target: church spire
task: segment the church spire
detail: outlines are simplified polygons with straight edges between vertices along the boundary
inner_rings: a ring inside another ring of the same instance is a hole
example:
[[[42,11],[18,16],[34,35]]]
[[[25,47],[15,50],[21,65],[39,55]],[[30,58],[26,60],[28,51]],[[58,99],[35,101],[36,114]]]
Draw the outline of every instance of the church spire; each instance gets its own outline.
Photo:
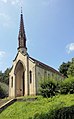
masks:
[[[26,38],[24,26],[23,15],[22,11],[22,7],[21,6],[21,10],[20,21],[20,26],[18,38],[18,50],[22,49],[24,49],[22,50],[27,49],[26,46]]]

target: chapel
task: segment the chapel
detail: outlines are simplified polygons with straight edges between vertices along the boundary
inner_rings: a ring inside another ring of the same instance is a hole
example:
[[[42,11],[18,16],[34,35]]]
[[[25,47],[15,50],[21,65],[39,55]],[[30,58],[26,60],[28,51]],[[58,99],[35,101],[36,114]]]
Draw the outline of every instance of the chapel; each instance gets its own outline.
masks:
[[[13,59],[13,64],[11,70],[9,74],[9,97],[17,97],[29,95],[35,95],[39,94],[40,80],[45,80],[46,78],[55,77],[55,80],[62,79],[63,77],[63,75],[53,68],[45,64],[40,61],[37,60],[37,59],[30,57],[30,56],[27,51],[26,41],[27,39],[26,40],[26,35],[25,31],[24,26],[23,14],[21,10],[20,19],[20,27],[18,37],[18,51],[16,56],[14,60]]]

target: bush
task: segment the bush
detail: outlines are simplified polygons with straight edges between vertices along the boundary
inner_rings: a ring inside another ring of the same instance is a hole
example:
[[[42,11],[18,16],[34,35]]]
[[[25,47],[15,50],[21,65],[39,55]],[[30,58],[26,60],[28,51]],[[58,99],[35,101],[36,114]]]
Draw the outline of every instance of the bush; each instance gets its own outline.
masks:
[[[42,113],[41,114],[37,113],[36,113],[32,119],[49,119],[49,118],[48,114]]]
[[[4,92],[2,88],[1,87],[0,85],[0,98],[3,98],[4,96]]]
[[[73,94],[74,92],[74,77],[70,76],[68,76],[70,77],[63,80],[58,80],[58,81],[54,79],[50,78],[52,79],[46,79],[42,81],[41,80],[40,87],[40,94],[44,97],[50,97],[54,96],[59,93],[62,94]]]
[[[60,93],[63,94],[73,94],[74,92],[74,77],[69,76],[69,78],[67,78],[61,82],[60,87]]]
[[[56,110],[55,109],[54,115],[54,119],[74,119],[74,106],[70,106],[72,107],[64,107],[60,109]]]
[[[74,119],[74,106],[70,106],[72,107],[64,107],[60,109],[57,109],[57,108],[53,110],[49,111],[46,113],[40,113],[42,114],[36,113],[33,118],[30,119]]]
[[[8,86],[5,84],[0,82],[0,98],[4,98],[8,96]]]
[[[55,96],[55,95],[58,91],[58,85],[57,81],[56,81],[53,79],[47,79],[42,81],[41,81],[40,85],[41,89],[40,87],[40,92],[43,97],[50,97]]]

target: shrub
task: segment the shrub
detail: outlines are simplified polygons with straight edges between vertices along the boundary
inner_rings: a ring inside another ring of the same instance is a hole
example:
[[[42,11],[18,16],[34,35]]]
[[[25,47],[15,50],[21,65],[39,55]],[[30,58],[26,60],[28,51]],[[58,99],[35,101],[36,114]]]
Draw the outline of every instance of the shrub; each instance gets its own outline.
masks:
[[[4,92],[2,88],[1,87],[0,85],[0,98],[3,98],[4,96]]]
[[[49,119],[49,118],[48,114],[42,113],[41,114],[37,113],[36,113],[33,118],[34,119]]]
[[[55,111],[54,116],[55,118],[53,119],[74,119],[74,106],[70,106],[72,107],[64,107],[60,109],[56,110]]]
[[[63,107],[59,109],[55,108],[54,110],[49,111],[46,113],[40,113],[42,114],[36,113],[33,118],[30,119],[74,119],[74,106],[70,106],[72,107]]]
[[[56,81],[53,79],[47,79],[42,81],[41,80],[40,87],[40,92],[43,97],[50,97],[55,96],[55,95],[58,91],[58,85],[57,81]]]
[[[74,77],[69,76],[69,78],[67,78],[60,83],[60,93],[63,94],[69,94],[67,93],[73,94],[74,92]]]
[[[8,96],[8,86],[5,84],[0,82],[0,98],[4,98]]]
[[[63,80],[58,80],[58,81],[54,79],[50,78],[52,79],[48,79],[41,81],[40,86],[40,92],[43,97],[50,97],[54,96],[58,93],[65,94],[73,94],[74,92],[74,77],[70,76],[68,76],[70,77]]]

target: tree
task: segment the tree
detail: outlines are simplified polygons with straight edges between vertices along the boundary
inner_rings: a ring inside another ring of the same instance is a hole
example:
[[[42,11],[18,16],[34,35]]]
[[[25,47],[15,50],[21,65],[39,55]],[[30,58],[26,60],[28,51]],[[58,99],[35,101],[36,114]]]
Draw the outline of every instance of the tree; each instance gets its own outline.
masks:
[[[67,72],[69,67],[70,67],[71,62],[69,61],[66,63],[63,62],[60,66],[59,69],[60,74],[61,72],[65,77],[69,77],[68,76]]]
[[[72,58],[72,61],[68,69],[67,74],[74,77],[74,58]]]
[[[1,70],[0,73],[0,98],[3,98],[8,96],[8,90],[9,78],[9,73],[11,69],[9,68],[7,68],[3,74]]]
[[[74,77],[72,76],[70,76],[61,82],[60,83],[60,93],[63,94],[74,94]]]
[[[9,76],[10,68],[7,68],[3,74],[3,82],[7,84],[9,84]]]
[[[3,74],[1,70],[0,73],[0,82],[3,82]]]
[[[1,70],[0,73],[0,82],[6,83],[8,86],[9,82],[9,73],[11,69],[9,68],[7,68],[3,74]]]

